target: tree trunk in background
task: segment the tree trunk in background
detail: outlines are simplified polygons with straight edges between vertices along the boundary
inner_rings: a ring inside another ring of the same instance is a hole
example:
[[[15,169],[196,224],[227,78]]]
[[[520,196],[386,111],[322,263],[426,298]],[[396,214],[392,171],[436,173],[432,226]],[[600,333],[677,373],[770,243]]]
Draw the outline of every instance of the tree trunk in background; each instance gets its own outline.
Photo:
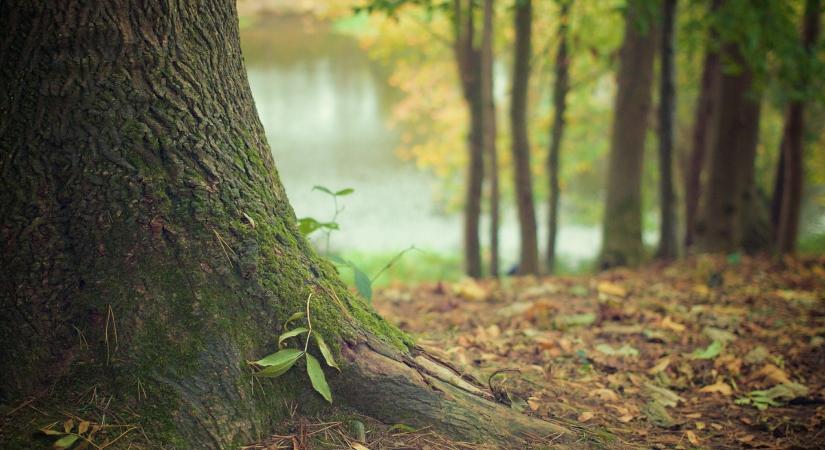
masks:
[[[25,0],[0,2],[0,86],[0,255],[4,272],[0,285],[0,372],[0,400],[4,410],[3,447],[32,448],[36,428],[74,413],[90,421],[139,425],[145,432],[134,431],[119,442],[133,441],[140,448],[236,448],[267,436],[293,403],[305,415],[323,411],[324,404],[312,389],[301,366],[276,379],[254,379],[247,363],[275,350],[284,319],[311,306],[312,330],[331,344],[343,372],[327,371],[336,404],[351,406],[382,421],[434,427],[461,439],[524,447],[527,433],[543,436],[566,431],[496,403],[480,383],[459,381],[453,372],[413,346],[409,338],[386,322],[341,283],[333,266],[316,255],[297,228],[254,107],[240,52],[238,22],[233,1],[141,2],[139,6],[124,0],[82,2]],[[38,409],[12,408],[25,400]]]
[[[539,267],[537,229],[533,197],[531,168],[530,163],[530,147],[527,126],[527,93],[529,82],[532,30],[532,7],[531,0],[515,0],[515,37],[514,66],[510,115],[512,135],[512,147],[514,170],[514,177],[520,229],[520,257],[518,270],[519,274],[539,274]]]
[[[700,251],[715,252],[729,252],[739,250],[743,247],[747,223],[753,215],[755,195],[754,176],[754,163],[758,141],[760,101],[753,91],[753,74],[734,44],[728,44],[723,48],[726,55],[740,67],[739,73],[722,73],[719,85],[719,105],[710,157],[708,179],[700,216],[695,229],[696,246]]]
[[[558,36],[559,42],[556,55],[555,68],[555,77],[553,89],[554,119],[550,139],[550,144],[547,163],[547,169],[549,176],[548,233],[547,262],[546,272],[550,274],[555,273],[556,253],[556,244],[558,225],[558,215],[560,191],[559,182],[559,170],[560,152],[565,124],[566,98],[569,87],[569,81],[568,28],[569,12],[572,0],[561,0],[560,5]]]
[[[498,277],[500,272],[499,265],[499,205],[500,195],[498,161],[496,142],[497,129],[496,113],[493,84],[493,0],[484,0],[483,12],[484,16],[481,46],[481,91],[483,110],[483,152],[487,158],[487,173],[489,177],[490,219],[490,255],[489,272],[492,277]]]
[[[482,273],[479,229],[484,171],[483,122],[483,106],[480,75],[481,65],[481,57],[479,49],[475,46],[474,11],[474,2],[470,0],[455,0],[454,4],[455,12],[454,22],[455,32],[454,52],[464,97],[468,108],[470,122],[467,141],[468,155],[468,166],[464,218],[464,260],[467,275],[476,278],[481,277]]]
[[[677,0],[664,0],[662,5],[661,58],[659,121],[660,210],[660,239],[656,257],[664,259],[673,259],[677,257],[678,253],[676,227],[676,210],[672,162],[676,96],[675,89],[674,40]]]
[[[624,38],[621,49],[617,80],[617,91],[612,132],[603,231],[603,243],[599,264],[602,269],[622,265],[636,265],[641,261],[643,254],[641,219],[641,177],[648,118],[651,106],[651,90],[653,83],[653,64],[656,47],[655,33],[652,29],[653,17],[643,17],[642,6],[638,0],[628,2]]]
[[[782,180],[781,199],[779,210],[777,234],[778,240],[778,251],[782,254],[795,252],[798,231],[800,208],[804,179],[803,163],[804,157],[804,117],[805,103],[801,98],[790,103],[786,114],[780,153],[784,164],[779,165],[784,169]],[[817,40],[819,29],[820,0],[806,0],[801,40],[805,51],[804,57],[811,60],[814,56],[812,50]],[[810,63],[805,61],[799,87],[803,91],[810,77],[808,73]]]
[[[716,97],[720,74],[720,66],[719,55],[708,46],[706,51],[701,79],[701,90],[696,104],[693,130],[692,151],[690,157],[688,171],[685,182],[685,237],[684,244],[686,248],[691,248],[694,242],[695,227],[702,190],[701,179],[709,147],[712,141],[713,127],[718,106]]]

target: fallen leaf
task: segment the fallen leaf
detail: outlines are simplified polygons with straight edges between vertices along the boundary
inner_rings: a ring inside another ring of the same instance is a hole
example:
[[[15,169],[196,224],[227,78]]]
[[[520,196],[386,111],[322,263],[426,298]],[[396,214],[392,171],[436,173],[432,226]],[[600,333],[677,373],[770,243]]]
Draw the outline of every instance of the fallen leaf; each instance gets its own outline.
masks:
[[[660,326],[663,328],[671,330],[678,333],[684,332],[686,330],[686,326],[677,322],[675,322],[669,317],[671,316],[667,316],[661,321]]]
[[[367,447],[357,442],[351,442],[351,448],[355,450],[371,450]]]
[[[527,399],[527,403],[531,411],[536,411],[538,410],[540,406],[540,402],[538,398],[536,397],[530,397]]]
[[[621,286],[613,283],[607,282],[601,282],[597,285],[597,289],[599,293],[623,298],[627,296],[627,290]]]
[[[669,356],[665,356],[667,357],[660,358],[654,366],[648,370],[649,375],[654,375],[663,371],[670,365],[671,360]]]
[[[775,384],[791,383],[789,376],[780,368],[773,364],[766,364],[757,372],[752,375],[749,379],[753,380],[763,378],[773,382]]]
[[[595,390],[590,393],[591,396],[595,396],[599,397],[602,401],[619,401],[620,397],[613,390],[605,388],[601,388]]]
[[[686,436],[688,440],[691,444],[695,446],[699,446],[701,442],[700,440],[693,431],[688,430],[687,432],[686,430]]]
[[[590,411],[586,411],[579,415],[578,420],[577,418],[578,421],[583,423],[588,421],[594,417],[594,413]]]
[[[732,388],[727,384],[721,381],[717,381],[717,382],[711,385],[706,386],[700,389],[699,388],[699,392],[708,393],[718,393],[724,396],[728,396],[732,395]]]

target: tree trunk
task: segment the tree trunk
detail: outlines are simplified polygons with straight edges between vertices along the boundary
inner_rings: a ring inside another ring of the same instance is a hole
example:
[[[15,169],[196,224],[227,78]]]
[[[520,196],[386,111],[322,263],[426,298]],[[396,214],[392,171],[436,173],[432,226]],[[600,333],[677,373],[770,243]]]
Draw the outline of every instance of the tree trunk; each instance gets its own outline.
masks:
[[[798,230],[800,207],[804,178],[803,166],[804,140],[804,116],[805,104],[801,97],[791,102],[787,110],[780,153],[784,164],[779,165],[784,169],[782,180],[781,199],[778,217],[778,251],[783,254],[795,252]],[[818,38],[820,4],[820,0],[807,0],[803,20],[802,43],[806,60],[803,66],[802,79],[798,88],[803,92],[810,78],[808,71],[810,64],[807,60],[813,59],[813,48]]]
[[[254,377],[247,363],[277,349],[276,338],[290,314],[310,308],[312,331],[327,338],[343,370],[340,375],[327,371],[336,404],[350,405],[385,422],[433,426],[458,438],[523,448],[532,435],[571,434],[555,425],[522,416],[495,402],[479,383],[461,381],[454,371],[413,347],[410,338],[388,324],[340,282],[334,267],[316,255],[296,227],[294,214],[281,185],[253,103],[241,57],[235,2],[217,0],[170,4],[161,1],[35,2],[29,0],[0,3],[0,85],[5,86],[0,96],[0,255],[4,272],[0,287],[0,372],[0,403],[6,405],[35,404],[46,416],[23,407],[4,417],[3,440],[5,448],[31,448],[34,429],[73,413],[88,420],[135,424],[145,430],[124,437],[146,448],[235,448],[266,436],[294,403],[307,415],[325,407],[298,366],[275,380]]]
[[[478,278],[482,276],[479,229],[484,171],[484,157],[483,136],[484,130],[482,92],[480,79],[481,61],[480,50],[474,45],[474,4],[472,0],[454,0],[454,25],[455,31],[454,52],[465,101],[469,112],[470,123],[467,141],[468,155],[468,165],[464,220],[464,241],[465,269],[468,276]]]
[[[643,254],[641,219],[641,177],[648,118],[651,105],[651,87],[653,83],[653,64],[656,44],[652,18],[646,17],[639,1],[629,1],[626,13],[625,34],[621,49],[617,81],[617,91],[610,152],[603,234],[603,244],[600,259],[600,268],[606,268],[622,265],[636,265],[641,261]]]
[[[727,56],[740,67],[736,73],[722,73],[719,85],[719,105],[710,157],[706,194],[703,198],[702,212],[696,227],[696,245],[699,250],[710,252],[727,252],[739,250],[743,245],[747,223],[755,208],[754,162],[758,140],[760,109],[760,101],[753,89],[753,73],[734,44],[726,44],[723,49]]]
[[[677,0],[664,0],[662,5],[661,56],[660,66],[659,143],[660,191],[660,238],[657,253],[658,258],[669,260],[677,257],[678,252],[676,230],[676,211],[673,174],[673,142],[676,98],[675,89],[674,44],[674,30],[677,5]]]
[[[718,53],[711,49],[709,45],[706,51],[701,79],[701,90],[696,104],[694,120],[692,149],[687,176],[685,182],[685,247],[690,248],[694,242],[696,220],[702,189],[701,178],[706,158],[707,151],[712,141],[713,126],[717,112],[716,91],[720,75],[720,65]]]
[[[531,0],[515,0],[515,45],[513,79],[510,115],[512,134],[512,149],[514,169],[514,179],[520,229],[520,257],[518,274],[539,274],[539,266],[536,219],[534,208],[530,159],[530,149],[527,126],[527,91],[529,83],[532,25],[532,9]]]
[[[569,12],[572,0],[562,0],[560,4],[558,35],[559,42],[556,55],[555,68],[555,78],[553,88],[554,118],[550,139],[550,144],[547,163],[547,169],[549,176],[548,233],[547,262],[546,272],[550,274],[555,272],[556,252],[556,244],[558,225],[558,213],[560,192],[559,181],[559,158],[565,124],[566,98],[569,87],[569,81],[568,28]]]
[[[499,265],[499,203],[500,197],[498,159],[496,144],[497,128],[496,111],[494,98],[493,79],[493,0],[484,0],[483,11],[484,16],[481,46],[481,92],[483,108],[483,151],[487,158],[487,173],[489,177],[490,219],[490,258],[489,269],[491,277],[498,277],[500,272]]]

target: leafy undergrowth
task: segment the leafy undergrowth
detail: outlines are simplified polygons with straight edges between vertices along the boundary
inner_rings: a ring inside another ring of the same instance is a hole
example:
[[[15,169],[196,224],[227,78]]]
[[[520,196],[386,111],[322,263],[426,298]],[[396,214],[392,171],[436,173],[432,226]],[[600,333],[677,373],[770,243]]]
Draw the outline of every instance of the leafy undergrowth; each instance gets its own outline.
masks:
[[[766,259],[701,257],[669,265],[650,266],[639,270],[620,269],[589,277],[507,278],[499,282],[489,281],[427,284],[386,288],[376,293],[375,305],[380,313],[414,335],[423,347],[489,384],[501,401],[532,415],[575,421],[587,429],[612,432],[627,448],[823,448],[825,439],[825,258],[777,263]]]

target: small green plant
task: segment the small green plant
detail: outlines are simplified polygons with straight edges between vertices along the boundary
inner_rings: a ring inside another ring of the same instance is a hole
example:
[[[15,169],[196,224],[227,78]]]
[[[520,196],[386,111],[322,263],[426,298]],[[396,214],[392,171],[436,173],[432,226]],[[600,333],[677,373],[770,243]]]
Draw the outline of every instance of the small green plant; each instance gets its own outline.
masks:
[[[367,274],[351,261],[342,258],[332,254],[329,258],[336,264],[353,269],[354,278],[354,282],[357,292],[371,303],[372,299],[372,287],[374,283],[383,273],[389,269],[405,254],[412,250],[417,250],[413,245],[397,254],[378,271],[373,277],[369,277]]]
[[[339,225],[337,222],[338,215],[344,210],[344,207],[339,205],[338,199],[353,193],[355,189],[349,188],[345,188],[337,191],[333,191],[326,187],[319,185],[315,185],[312,190],[319,191],[328,195],[332,198],[333,202],[334,211],[331,219],[327,222],[323,222],[311,217],[306,217],[298,219],[299,229],[304,236],[308,236],[316,231],[321,230],[325,233],[325,242],[326,240],[325,254],[329,255],[330,241],[330,236],[333,231],[339,230]]]
[[[254,376],[274,378],[281,376],[292,368],[301,358],[305,358],[307,373],[314,389],[328,402],[332,403],[332,395],[319,361],[308,351],[310,341],[313,337],[317,346],[327,365],[340,371],[340,368],[335,361],[331,351],[321,335],[317,332],[313,333],[310,315],[310,304],[312,293],[307,297],[306,310],[297,312],[290,316],[284,324],[284,332],[278,337],[278,345],[280,350],[252,363],[261,368]],[[302,350],[295,348],[282,348],[286,340],[306,334],[305,342]],[[305,318],[307,326],[289,329],[290,324]]]

